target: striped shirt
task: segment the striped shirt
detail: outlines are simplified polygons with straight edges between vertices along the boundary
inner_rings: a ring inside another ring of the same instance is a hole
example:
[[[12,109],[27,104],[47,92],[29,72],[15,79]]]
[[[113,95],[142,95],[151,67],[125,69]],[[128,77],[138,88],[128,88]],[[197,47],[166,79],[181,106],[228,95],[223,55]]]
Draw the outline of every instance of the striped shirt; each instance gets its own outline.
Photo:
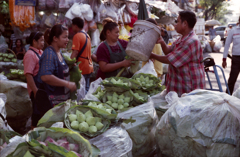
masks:
[[[201,47],[201,44],[198,38],[193,31],[186,36],[175,41],[170,48],[171,50],[169,54],[167,56],[168,60],[172,63],[169,66],[166,82],[167,92],[172,91],[173,91],[177,92],[180,97],[183,93],[188,93],[196,89],[204,89],[205,87],[205,75],[204,66],[201,62],[203,59],[203,55]]]

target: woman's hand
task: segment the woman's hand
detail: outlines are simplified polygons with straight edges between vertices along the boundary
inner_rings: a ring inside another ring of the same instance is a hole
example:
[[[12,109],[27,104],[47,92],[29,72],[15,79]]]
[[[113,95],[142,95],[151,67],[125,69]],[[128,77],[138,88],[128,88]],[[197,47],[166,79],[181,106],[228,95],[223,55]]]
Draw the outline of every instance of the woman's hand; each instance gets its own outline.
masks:
[[[71,92],[78,90],[77,89],[75,82],[67,82],[67,83],[66,87],[70,89]]]
[[[133,65],[135,64],[131,62],[135,60],[133,59],[126,60],[126,59],[122,61],[122,66],[124,67],[128,67],[132,65]]]

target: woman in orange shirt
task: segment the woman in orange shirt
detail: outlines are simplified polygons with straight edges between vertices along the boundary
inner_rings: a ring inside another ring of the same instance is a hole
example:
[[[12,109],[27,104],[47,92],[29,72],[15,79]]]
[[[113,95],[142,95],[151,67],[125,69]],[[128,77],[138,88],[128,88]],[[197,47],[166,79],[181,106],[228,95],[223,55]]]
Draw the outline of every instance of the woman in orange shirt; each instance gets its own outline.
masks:
[[[38,85],[37,76],[39,69],[39,60],[43,52],[42,49],[44,45],[44,38],[43,33],[39,32],[32,32],[29,37],[29,41],[28,41],[30,45],[29,49],[26,53],[23,60],[24,68],[24,75],[26,76],[27,82],[27,87],[30,97],[32,101],[33,110],[32,119],[32,126],[37,126],[37,123],[38,121],[41,117],[40,113],[37,110],[34,101],[34,97],[36,97],[36,94],[38,90]]]

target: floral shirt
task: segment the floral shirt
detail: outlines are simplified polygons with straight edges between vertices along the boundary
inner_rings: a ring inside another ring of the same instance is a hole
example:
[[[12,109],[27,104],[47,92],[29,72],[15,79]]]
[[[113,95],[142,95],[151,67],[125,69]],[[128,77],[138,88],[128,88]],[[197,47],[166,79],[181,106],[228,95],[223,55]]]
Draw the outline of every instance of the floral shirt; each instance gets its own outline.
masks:
[[[167,56],[168,60],[172,63],[169,66],[166,82],[166,84],[167,92],[171,91],[175,91],[180,96],[184,93],[188,93],[196,89],[204,89],[205,87],[205,75],[204,66],[201,62],[203,59],[203,55],[200,41],[193,31],[187,35],[187,36],[179,38],[180,39],[176,40],[170,48],[171,50],[169,54]]]

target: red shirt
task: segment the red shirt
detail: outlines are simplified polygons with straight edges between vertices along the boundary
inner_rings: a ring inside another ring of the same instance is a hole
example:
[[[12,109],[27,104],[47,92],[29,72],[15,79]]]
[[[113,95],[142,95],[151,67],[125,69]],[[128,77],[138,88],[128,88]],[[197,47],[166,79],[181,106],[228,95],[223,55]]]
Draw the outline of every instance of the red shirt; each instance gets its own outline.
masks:
[[[103,41],[99,46],[97,50],[97,54],[96,52],[97,58],[97,62],[102,61],[107,62],[105,63],[110,63],[110,53],[107,47]],[[102,77],[100,78],[105,79],[106,77],[105,78],[105,73],[101,71],[100,66],[97,74],[97,78]],[[128,42],[124,40],[120,39],[117,41],[119,41],[123,48],[124,49],[126,49]],[[115,46],[110,46],[111,49],[113,53],[116,52],[117,52],[121,49],[120,48],[118,45],[118,44]]]
[[[35,53],[31,50],[29,49],[24,56],[23,62],[24,66],[24,75],[29,74],[34,75],[32,76],[36,76],[38,74],[39,68],[39,59]],[[40,55],[38,56],[41,56],[43,52],[42,50],[39,50],[31,46],[29,48],[33,49],[35,51]],[[32,91],[28,85],[27,88],[30,96],[31,91]]]
[[[196,89],[205,89],[205,75],[204,66],[201,62],[203,59],[203,55],[200,41],[193,31],[188,34],[188,35],[175,41],[171,47],[171,51],[167,56],[168,60],[172,63],[169,66],[166,82],[166,84],[167,92],[172,91],[173,91],[177,92],[180,97],[183,93],[188,93]]]

